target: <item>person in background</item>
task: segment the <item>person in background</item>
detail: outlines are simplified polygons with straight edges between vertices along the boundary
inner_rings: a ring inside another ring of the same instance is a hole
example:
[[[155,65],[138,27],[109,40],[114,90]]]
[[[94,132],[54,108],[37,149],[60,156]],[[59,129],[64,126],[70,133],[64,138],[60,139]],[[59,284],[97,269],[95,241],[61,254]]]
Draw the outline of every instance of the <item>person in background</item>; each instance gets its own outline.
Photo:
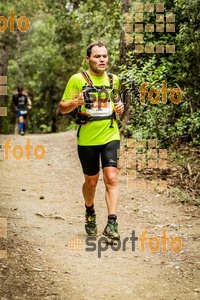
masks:
[[[27,120],[28,111],[32,108],[32,105],[31,100],[28,94],[24,91],[22,86],[18,86],[17,91],[13,96],[13,100],[14,108],[15,109],[18,120],[19,128],[19,133],[22,135],[24,135],[26,130]]]

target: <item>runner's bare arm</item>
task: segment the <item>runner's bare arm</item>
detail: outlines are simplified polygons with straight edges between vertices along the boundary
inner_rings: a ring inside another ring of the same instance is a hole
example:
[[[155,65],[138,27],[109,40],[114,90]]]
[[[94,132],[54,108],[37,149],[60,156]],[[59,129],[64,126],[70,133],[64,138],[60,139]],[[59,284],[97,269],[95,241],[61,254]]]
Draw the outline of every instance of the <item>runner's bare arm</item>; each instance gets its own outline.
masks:
[[[30,98],[28,96],[28,106],[27,104],[29,111],[32,107],[32,102]]]
[[[78,97],[70,101],[65,101],[61,100],[60,103],[60,112],[63,114],[69,113],[75,109],[77,107],[84,104],[84,97],[82,91],[78,96]]]

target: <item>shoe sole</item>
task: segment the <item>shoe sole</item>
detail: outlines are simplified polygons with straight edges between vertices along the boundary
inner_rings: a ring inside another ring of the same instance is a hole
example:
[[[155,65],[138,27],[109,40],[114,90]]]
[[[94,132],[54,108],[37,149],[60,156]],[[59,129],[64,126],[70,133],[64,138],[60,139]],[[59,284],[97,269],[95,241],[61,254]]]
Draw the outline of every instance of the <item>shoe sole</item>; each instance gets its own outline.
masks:
[[[107,239],[107,243],[105,240],[105,243],[110,244],[114,244],[116,242],[120,240],[120,236],[118,237],[113,237],[107,236],[107,234],[103,232],[102,233]]]
[[[92,234],[87,232],[86,232],[88,236],[91,236],[96,237],[97,235],[97,233]]]
[[[97,228],[93,233],[88,231],[87,231],[86,227],[85,230],[88,236],[97,236]]]

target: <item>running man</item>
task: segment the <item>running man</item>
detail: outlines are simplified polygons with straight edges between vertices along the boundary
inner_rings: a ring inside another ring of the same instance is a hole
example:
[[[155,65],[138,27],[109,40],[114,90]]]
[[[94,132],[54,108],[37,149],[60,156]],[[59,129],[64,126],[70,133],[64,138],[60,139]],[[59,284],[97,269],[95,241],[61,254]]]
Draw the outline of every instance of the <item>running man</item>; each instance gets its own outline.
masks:
[[[100,165],[100,156],[102,165],[105,188],[105,196],[108,213],[108,221],[103,233],[108,239],[121,239],[118,232],[117,215],[117,207],[119,195],[117,184],[117,151],[120,147],[120,136],[117,121],[116,123],[115,113],[122,114],[124,110],[124,106],[120,99],[114,96],[113,88],[118,90],[119,86],[119,80],[117,76],[106,72],[108,61],[108,53],[107,46],[101,42],[94,42],[88,46],[86,56],[86,61],[89,66],[88,70],[74,75],[70,79],[67,84],[60,105],[60,112],[63,114],[69,113],[75,109],[77,112],[77,124],[80,125],[77,133],[78,153],[82,167],[85,181],[82,188],[86,211],[85,218],[85,229],[88,235],[96,236],[97,232],[96,217],[94,202],[95,192],[99,177]]]
[[[13,96],[13,102],[15,110],[17,115],[19,127],[19,131],[21,135],[24,135],[26,130],[26,125],[28,110],[30,110],[32,106],[32,104],[29,95],[25,92],[23,91],[23,87],[18,86],[17,91]]]

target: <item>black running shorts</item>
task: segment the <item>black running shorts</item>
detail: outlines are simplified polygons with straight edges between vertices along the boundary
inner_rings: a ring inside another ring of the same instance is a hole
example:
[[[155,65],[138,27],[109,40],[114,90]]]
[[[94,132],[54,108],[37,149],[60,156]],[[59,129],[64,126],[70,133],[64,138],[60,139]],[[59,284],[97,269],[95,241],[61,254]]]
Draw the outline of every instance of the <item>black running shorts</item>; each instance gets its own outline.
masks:
[[[117,167],[117,151],[120,147],[120,142],[119,140],[115,140],[103,145],[91,146],[82,146],[78,145],[78,153],[81,164],[82,165],[83,173],[90,176],[95,175],[99,172],[100,168],[100,158],[101,156],[102,168],[109,166],[116,167]]]

